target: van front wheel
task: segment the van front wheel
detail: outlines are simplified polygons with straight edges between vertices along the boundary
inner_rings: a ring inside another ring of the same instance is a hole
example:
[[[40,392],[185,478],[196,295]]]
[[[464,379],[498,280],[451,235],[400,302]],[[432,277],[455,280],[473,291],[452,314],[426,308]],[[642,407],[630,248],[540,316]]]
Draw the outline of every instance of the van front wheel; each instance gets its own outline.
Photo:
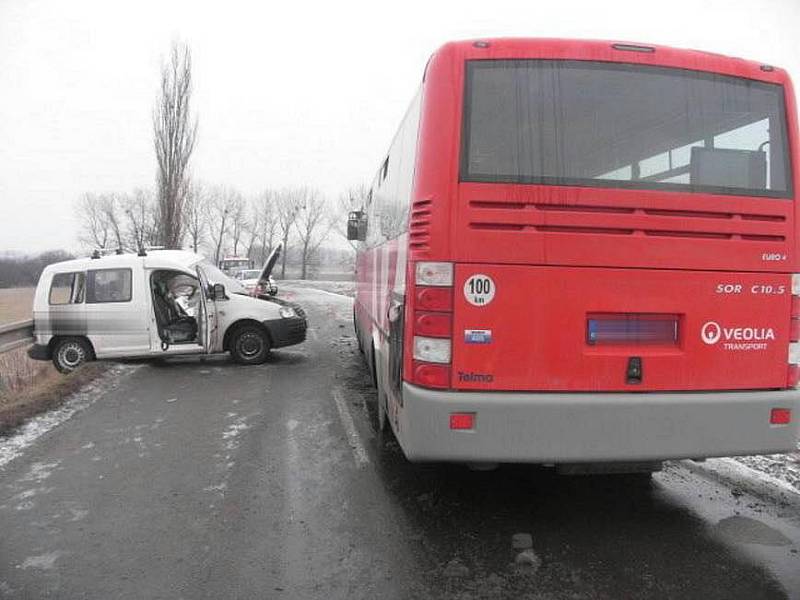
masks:
[[[54,365],[59,372],[66,374],[70,373],[92,358],[90,346],[86,341],[80,338],[65,338],[56,342],[53,348],[52,359]]]
[[[267,334],[264,329],[256,325],[244,325],[237,328],[230,340],[230,353],[235,362],[246,365],[253,365],[265,363],[270,350],[270,342]]]

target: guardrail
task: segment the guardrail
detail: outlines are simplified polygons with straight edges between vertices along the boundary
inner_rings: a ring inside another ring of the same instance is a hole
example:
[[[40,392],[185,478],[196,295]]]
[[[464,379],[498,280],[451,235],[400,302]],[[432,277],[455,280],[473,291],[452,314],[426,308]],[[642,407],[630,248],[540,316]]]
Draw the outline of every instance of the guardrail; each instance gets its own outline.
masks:
[[[33,325],[33,320],[25,320],[3,325],[0,325],[0,354],[25,345],[31,344],[34,340]]]

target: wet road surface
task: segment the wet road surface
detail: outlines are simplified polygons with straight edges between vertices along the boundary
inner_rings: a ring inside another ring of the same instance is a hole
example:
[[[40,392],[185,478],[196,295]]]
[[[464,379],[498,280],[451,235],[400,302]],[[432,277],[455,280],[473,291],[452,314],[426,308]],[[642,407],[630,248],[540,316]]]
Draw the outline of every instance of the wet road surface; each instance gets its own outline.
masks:
[[[351,331],[352,301],[320,290],[283,290],[308,309],[312,327],[306,344],[274,352],[268,365],[241,368],[224,358],[176,360],[165,365],[123,366],[114,389],[102,389],[68,420],[18,450],[0,469],[0,598],[518,598],[800,598],[800,515],[795,507],[768,504],[674,465],[647,482],[623,477],[559,477],[544,469],[511,465],[486,474],[455,465],[416,465],[406,462],[391,434],[376,434],[372,391]],[[539,568],[515,564],[512,535],[529,532]]]

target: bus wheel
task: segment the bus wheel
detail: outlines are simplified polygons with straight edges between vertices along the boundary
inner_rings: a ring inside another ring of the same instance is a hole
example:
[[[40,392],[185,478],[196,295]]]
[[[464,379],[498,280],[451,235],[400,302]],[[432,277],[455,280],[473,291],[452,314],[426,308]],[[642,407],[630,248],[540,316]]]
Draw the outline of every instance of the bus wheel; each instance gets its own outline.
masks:
[[[80,338],[63,338],[57,342],[53,348],[52,357],[54,365],[59,372],[66,374],[74,371],[83,364],[91,359],[91,348],[85,340]]]
[[[357,315],[356,317],[355,306],[353,312],[353,325],[358,347],[359,352],[363,355],[364,353],[364,349],[360,333],[358,326]]]
[[[386,409],[387,396],[380,385],[377,391],[377,431],[380,433],[386,431],[388,421]]]
[[[367,365],[369,369],[370,380],[371,386],[377,388],[378,386],[378,382],[377,377],[375,351],[374,344],[371,344],[371,353],[367,357]]]

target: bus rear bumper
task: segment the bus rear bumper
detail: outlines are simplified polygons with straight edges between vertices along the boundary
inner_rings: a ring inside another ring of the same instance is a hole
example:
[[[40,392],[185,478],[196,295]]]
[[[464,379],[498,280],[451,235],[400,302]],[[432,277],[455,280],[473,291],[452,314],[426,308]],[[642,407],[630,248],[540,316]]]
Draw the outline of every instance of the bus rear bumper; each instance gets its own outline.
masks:
[[[570,463],[640,461],[778,453],[796,450],[800,426],[800,391],[649,393],[541,393],[437,391],[403,383],[403,407],[398,414],[399,440],[409,461]],[[470,430],[450,430],[451,413],[474,413],[474,428]],[[786,425],[770,425],[772,408],[792,409],[792,421]]]

